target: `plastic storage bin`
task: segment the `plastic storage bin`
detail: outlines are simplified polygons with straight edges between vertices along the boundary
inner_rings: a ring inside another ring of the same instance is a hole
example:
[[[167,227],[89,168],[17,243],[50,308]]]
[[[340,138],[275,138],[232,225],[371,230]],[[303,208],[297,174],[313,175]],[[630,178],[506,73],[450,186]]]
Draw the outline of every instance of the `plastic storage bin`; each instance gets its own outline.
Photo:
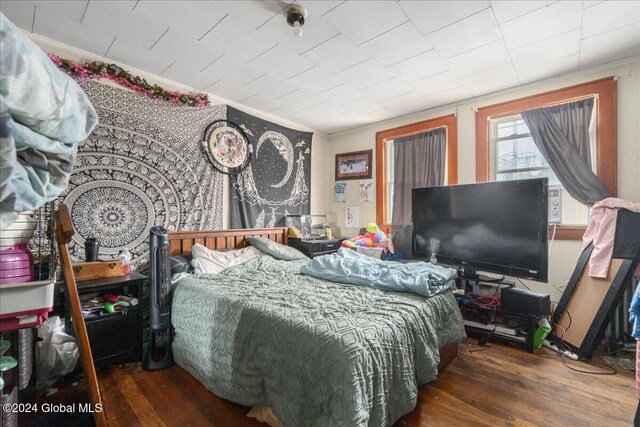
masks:
[[[38,326],[48,318],[48,313],[52,310],[54,294],[54,280],[43,280],[34,282],[6,284],[0,286],[0,332],[5,332]]]
[[[285,221],[287,227],[292,227],[297,229],[300,231],[302,239],[317,238],[324,237],[327,224],[326,219],[326,215],[287,215]]]

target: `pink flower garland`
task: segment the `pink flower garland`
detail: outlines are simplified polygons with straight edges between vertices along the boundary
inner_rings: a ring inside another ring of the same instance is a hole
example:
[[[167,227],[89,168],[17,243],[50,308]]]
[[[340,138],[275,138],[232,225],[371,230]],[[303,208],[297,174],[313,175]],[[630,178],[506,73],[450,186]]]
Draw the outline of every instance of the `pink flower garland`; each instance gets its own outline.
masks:
[[[79,64],[73,61],[61,58],[51,52],[48,56],[52,62],[72,77],[80,79],[90,78],[93,79],[108,79],[148,97],[155,99],[161,99],[177,105],[183,105],[200,108],[211,106],[207,93],[187,94],[177,91],[168,91],[156,84],[150,85],[146,80],[131,74],[115,64],[109,64],[102,62],[95,62]]]

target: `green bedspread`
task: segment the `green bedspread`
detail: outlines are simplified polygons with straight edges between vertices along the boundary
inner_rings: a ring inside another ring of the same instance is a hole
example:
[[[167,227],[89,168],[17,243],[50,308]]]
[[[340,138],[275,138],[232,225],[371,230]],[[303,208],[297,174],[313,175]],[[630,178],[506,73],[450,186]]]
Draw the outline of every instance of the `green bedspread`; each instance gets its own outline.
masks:
[[[366,287],[334,283],[299,274],[300,267],[308,261],[279,261],[269,256],[261,256],[216,275],[180,275],[175,277],[172,320],[176,333],[172,348],[177,362],[218,396],[246,406],[269,406],[285,426],[387,426],[415,408],[417,396],[417,386],[436,379],[440,346],[461,341],[465,335],[460,313],[451,291],[427,298],[412,294],[388,292]]]

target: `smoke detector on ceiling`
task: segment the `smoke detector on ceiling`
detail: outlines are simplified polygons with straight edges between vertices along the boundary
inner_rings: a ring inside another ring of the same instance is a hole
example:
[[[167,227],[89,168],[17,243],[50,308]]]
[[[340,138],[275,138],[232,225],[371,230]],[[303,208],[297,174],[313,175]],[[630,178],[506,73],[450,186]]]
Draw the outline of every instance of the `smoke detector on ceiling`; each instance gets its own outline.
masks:
[[[286,10],[286,16],[287,22],[293,29],[293,33],[295,37],[301,37],[303,32],[302,27],[304,24],[307,16],[307,12],[305,8],[299,5],[290,5]]]

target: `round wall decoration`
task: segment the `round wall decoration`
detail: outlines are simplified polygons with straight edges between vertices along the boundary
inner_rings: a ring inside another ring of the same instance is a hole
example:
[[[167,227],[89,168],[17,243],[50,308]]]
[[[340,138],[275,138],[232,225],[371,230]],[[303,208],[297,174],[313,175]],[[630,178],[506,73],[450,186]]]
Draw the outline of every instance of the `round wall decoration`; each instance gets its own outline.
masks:
[[[252,156],[252,148],[243,129],[234,123],[223,119],[224,120],[217,120],[208,125],[205,130],[202,145],[203,149],[212,165],[219,171],[225,174],[231,175],[235,175],[243,171],[248,165]]]

